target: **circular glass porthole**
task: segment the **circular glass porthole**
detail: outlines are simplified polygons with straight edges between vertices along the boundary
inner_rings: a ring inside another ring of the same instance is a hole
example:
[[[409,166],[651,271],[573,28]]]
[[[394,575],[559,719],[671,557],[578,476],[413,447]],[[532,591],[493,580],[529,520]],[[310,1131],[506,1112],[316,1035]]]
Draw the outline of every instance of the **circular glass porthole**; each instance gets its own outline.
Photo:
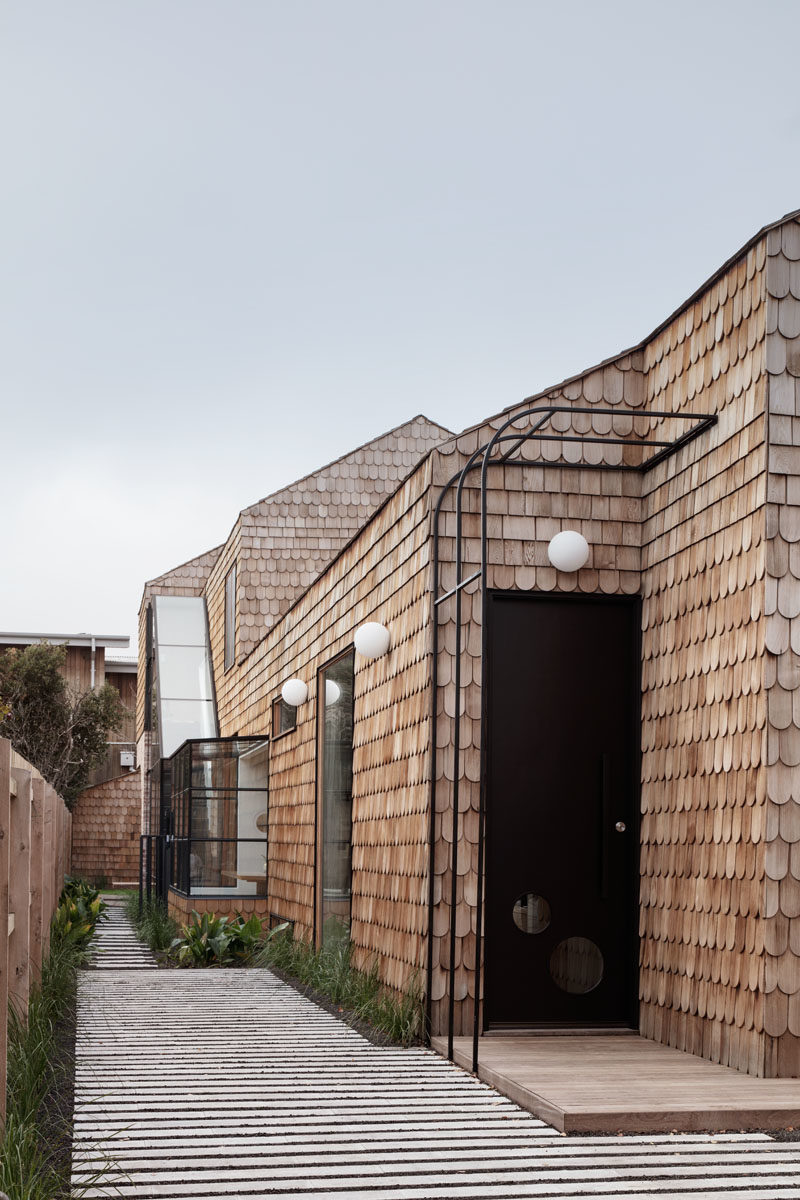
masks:
[[[548,902],[543,896],[530,892],[518,897],[513,906],[512,914],[515,925],[524,933],[533,934],[541,933],[549,926],[551,918],[551,910]]]
[[[558,987],[569,993],[576,994],[588,993],[598,986],[604,975],[604,962],[602,954],[597,945],[589,939],[581,937],[571,937],[559,943],[552,953],[549,966],[551,977]]]

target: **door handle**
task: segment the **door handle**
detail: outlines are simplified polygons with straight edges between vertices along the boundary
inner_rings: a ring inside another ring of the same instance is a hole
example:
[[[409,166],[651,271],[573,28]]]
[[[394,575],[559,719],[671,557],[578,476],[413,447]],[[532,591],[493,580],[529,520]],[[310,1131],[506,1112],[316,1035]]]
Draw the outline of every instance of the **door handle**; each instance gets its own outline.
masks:
[[[611,823],[612,784],[611,763],[611,756],[604,753],[601,758],[601,818],[599,895],[601,900],[607,900],[610,871],[610,848],[608,835]]]

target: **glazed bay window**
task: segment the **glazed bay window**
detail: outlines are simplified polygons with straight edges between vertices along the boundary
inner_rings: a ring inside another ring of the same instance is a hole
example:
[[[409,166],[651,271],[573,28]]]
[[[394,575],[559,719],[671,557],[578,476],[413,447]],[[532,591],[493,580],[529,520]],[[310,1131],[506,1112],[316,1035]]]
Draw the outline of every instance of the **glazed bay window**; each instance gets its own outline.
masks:
[[[354,653],[352,649],[319,672],[318,695],[318,859],[320,875],[318,890],[318,940],[324,944],[349,934],[351,910],[353,728]]]
[[[268,742],[261,737],[187,741],[172,758],[170,791],[174,836],[173,887],[187,896],[267,896],[267,834]]]

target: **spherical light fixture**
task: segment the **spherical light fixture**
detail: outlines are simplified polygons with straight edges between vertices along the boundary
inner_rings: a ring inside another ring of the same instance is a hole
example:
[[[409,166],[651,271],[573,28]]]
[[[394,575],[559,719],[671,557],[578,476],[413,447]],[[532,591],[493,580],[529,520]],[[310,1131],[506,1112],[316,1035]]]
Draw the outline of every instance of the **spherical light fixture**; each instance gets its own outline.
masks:
[[[281,694],[282,698],[286,704],[293,707],[297,707],[305,703],[308,697],[308,686],[302,679],[296,678],[291,678],[284,683],[281,689]]]
[[[382,624],[375,622],[367,622],[358,628],[355,634],[354,641],[356,651],[367,659],[375,659],[386,653],[389,648],[390,640],[389,630]]]
[[[574,530],[564,530],[553,537],[548,544],[548,556],[551,563],[556,569],[563,572],[572,573],[581,569],[588,560],[590,550],[588,543],[582,534]]]
[[[325,700],[326,706],[331,706],[337,703],[341,696],[341,688],[334,680],[326,680],[325,685]]]

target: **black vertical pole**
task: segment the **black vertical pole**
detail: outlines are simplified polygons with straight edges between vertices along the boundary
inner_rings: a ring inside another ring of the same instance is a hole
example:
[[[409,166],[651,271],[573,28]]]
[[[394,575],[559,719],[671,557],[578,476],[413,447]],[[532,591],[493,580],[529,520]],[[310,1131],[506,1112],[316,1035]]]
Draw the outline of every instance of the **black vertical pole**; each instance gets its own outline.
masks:
[[[138,887],[138,914],[141,919],[143,913],[143,891],[144,881],[143,877],[144,871],[144,835],[140,835],[139,842]]]
[[[461,721],[461,666],[462,632],[462,535],[463,489],[468,473],[483,452],[483,448],[479,448],[471,456],[460,472],[456,494],[456,511],[455,644],[453,770],[453,802],[451,868],[449,951],[448,1040],[448,1058],[453,1061],[453,1051],[455,1008],[455,963],[459,817],[460,787]]]

